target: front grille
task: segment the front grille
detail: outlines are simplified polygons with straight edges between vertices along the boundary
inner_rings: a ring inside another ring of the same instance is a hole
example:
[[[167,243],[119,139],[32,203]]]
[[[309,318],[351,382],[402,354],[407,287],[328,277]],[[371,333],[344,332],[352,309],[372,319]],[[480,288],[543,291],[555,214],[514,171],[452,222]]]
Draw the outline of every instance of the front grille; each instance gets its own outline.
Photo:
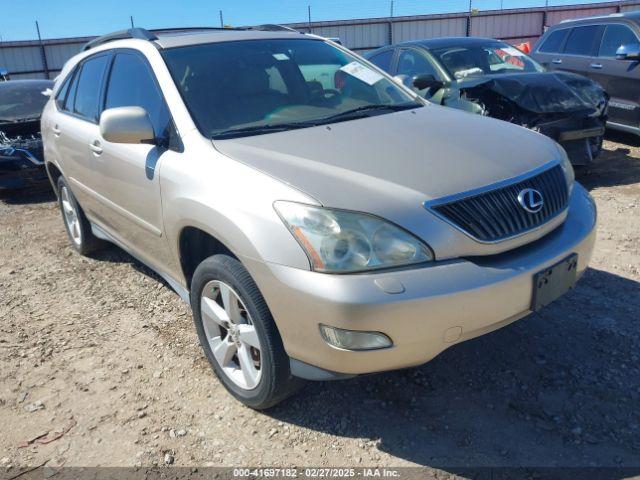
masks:
[[[568,190],[564,174],[560,165],[556,166],[534,176],[519,182],[449,202],[431,206],[431,208],[471,236],[483,242],[493,242],[503,240],[520,234],[535,228],[547,222],[565,209],[568,201]],[[525,188],[537,189],[542,195],[544,200],[543,208],[538,213],[529,213],[518,203],[518,194]]]

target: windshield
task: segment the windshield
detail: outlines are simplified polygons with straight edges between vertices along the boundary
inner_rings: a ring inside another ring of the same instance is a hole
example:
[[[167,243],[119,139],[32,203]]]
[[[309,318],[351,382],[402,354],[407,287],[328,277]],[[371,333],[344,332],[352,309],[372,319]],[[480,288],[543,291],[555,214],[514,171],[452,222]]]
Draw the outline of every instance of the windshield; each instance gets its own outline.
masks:
[[[388,113],[401,108],[414,108],[422,105],[392,81],[354,56],[323,41],[308,39],[249,40],[196,45],[164,50],[163,56],[193,118],[202,134],[212,138],[221,138],[233,131],[249,135],[351,119],[346,113],[356,111],[361,115]]]
[[[41,93],[48,88],[52,88],[54,82],[50,81],[10,81],[0,83],[0,122],[12,122],[29,119],[34,119],[40,117],[48,98]]]
[[[469,77],[480,77],[486,75],[529,72],[541,72],[545,69],[532,59],[516,48],[505,43],[500,42],[484,45],[454,46],[430,50],[452,77],[459,80]]]

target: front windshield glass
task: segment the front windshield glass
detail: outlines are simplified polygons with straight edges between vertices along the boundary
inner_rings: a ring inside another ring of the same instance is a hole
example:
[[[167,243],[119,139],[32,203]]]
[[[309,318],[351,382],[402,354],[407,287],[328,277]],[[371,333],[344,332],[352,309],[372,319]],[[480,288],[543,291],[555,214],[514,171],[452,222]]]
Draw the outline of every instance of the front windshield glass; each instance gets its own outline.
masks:
[[[41,114],[48,99],[49,98],[41,93],[48,88],[52,88],[54,82],[48,81],[9,81],[0,83],[0,121],[5,122],[13,122],[31,119],[37,119]]]
[[[460,80],[469,77],[478,77],[489,75],[529,72],[540,72],[544,71],[542,66],[516,48],[505,43],[499,42],[485,45],[455,46],[434,49],[430,50],[454,79]]]
[[[356,57],[323,41],[304,39],[249,40],[213,43],[167,49],[163,53],[167,65],[200,131],[207,137],[224,138],[230,133],[253,134],[280,129],[295,128],[350,119],[347,112],[355,110],[360,114],[381,114],[404,108],[414,108],[422,105],[382,74],[368,66]]]

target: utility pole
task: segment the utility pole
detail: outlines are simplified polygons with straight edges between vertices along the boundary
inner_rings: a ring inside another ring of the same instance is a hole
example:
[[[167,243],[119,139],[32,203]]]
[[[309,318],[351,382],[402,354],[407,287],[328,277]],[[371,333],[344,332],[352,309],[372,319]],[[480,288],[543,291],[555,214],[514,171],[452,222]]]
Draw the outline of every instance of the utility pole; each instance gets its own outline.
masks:
[[[472,0],[469,0],[468,14],[467,18],[466,27],[466,35],[468,38],[471,34],[471,27],[472,7]]]
[[[388,40],[390,45],[393,44],[393,27],[394,7],[394,0],[391,0],[390,5],[390,13],[388,29]]]
[[[130,20],[131,28],[135,28],[134,23],[134,21],[133,16],[130,16]]]
[[[49,78],[49,71],[45,48],[44,44],[42,40],[38,21],[36,19],[35,23],[38,39],[40,45],[40,49],[43,68],[47,79]]]
[[[220,28],[224,28],[223,14],[222,10],[219,10],[220,27]]]
[[[311,5],[308,5],[308,23],[309,33],[312,33],[311,20]]]

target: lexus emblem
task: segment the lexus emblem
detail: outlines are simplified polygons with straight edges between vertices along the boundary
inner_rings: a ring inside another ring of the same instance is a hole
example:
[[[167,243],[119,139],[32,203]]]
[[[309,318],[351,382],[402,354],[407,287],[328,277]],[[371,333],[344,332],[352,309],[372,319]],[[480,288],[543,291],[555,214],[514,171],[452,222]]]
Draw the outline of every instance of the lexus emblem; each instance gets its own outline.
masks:
[[[518,196],[518,201],[521,206],[525,210],[530,213],[535,213],[539,212],[542,208],[544,204],[543,195],[537,190],[529,188],[521,190]]]

